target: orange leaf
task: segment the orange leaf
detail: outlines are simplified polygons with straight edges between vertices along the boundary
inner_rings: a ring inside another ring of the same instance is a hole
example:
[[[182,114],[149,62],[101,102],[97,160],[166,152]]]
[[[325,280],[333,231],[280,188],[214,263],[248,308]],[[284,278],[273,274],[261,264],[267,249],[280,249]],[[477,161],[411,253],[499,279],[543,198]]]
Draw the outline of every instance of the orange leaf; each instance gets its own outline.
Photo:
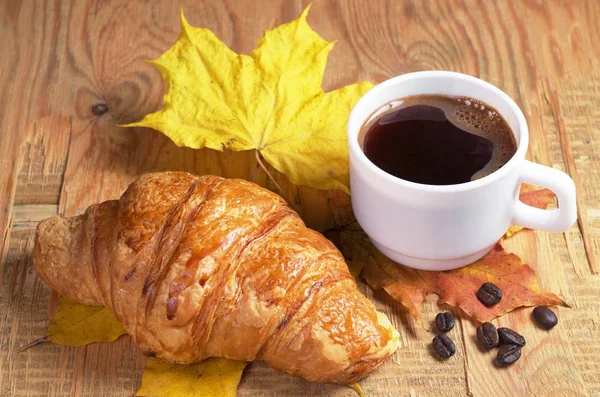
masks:
[[[547,189],[538,189],[532,185],[522,184],[519,199],[524,203],[528,205],[542,209],[546,209],[553,200],[555,196],[553,192]],[[509,229],[505,234],[505,238],[510,237],[524,228],[521,226],[515,225],[511,225]]]
[[[548,189],[539,189],[534,186],[527,184],[523,184],[521,188],[519,199],[524,203],[531,206],[543,209],[546,209],[555,196],[553,192]]]
[[[426,295],[433,292],[428,287],[426,280],[422,278],[417,270],[397,264],[386,257],[372,244],[364,232],[342,232],[342,246],[348,247],[344,251],[351,252],[351,259],[353,263],[364,263],[360,276],[366,281],[369,286],[375,290],[383,289],[391,296],[402,304],[412,316],[422,321],[421,314],[423,301]]]
[[[419,319],[421,315],[422,303],[426,295],[434,293],[440,296],[438,304],[447,304],[460,309],[467,315],[481,322],[488,321],[523,306],[554,305],[568,306],[563,300],[554,294],[541,291],[534,270],[522,261],[517,255],[506,252],[499,243],[494,249],[483,258],[466,267],[446,272],[431,272],[412,269],[397,264],[378,253],[374,261],[364,267],[361,275],[372,288],[377,289],[381,288],[407,308],[410,314]],[[476,292],[484,282],[493,282],[503,291],[503,299],[496,305],[490,308],[483,305],[476,297]],[[376,250],[368,241],[369,251]]]
[[[363,265],[361,276],[374,290],[382,289],[404,306],[412,316],[422,321],[421,313],[424,298],[431,294],[437,294],[440,298],[438,303],[457,307],[470,317],[483,322],[505,314],[521,306],[558,305],[568,306],[563,300],[554,294],[541,291],[534,270],[522,261],[517,255],[506,252],[499,244],[483,258],[468,266],[456,270],[444,272],[432,272],[413,269],[396,263],[386,257],[373,246],[368,237],[359,227],[352,213],[350,198],[342,193],[330,192],[328,196],[339,231],[339,243],[341,251],[354,267]],[[477,300],[475,293],[484,282],[491,282],[499,286],[503,293],[503,299],[495,307],[487,308]],[[547,189],[533,190],[525,186],[521,196],[521,200],[536,207],[545,208],[554,196]]]

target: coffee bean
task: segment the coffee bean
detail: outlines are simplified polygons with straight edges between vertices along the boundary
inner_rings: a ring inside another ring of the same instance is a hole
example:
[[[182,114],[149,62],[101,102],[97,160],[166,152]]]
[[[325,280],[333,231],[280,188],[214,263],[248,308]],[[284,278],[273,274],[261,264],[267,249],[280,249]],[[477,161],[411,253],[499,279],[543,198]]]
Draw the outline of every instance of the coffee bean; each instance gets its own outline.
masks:
[[[521,335],[514,331],[508,328],[502,327],[498,329],[498,333],[501,344],[506,345],[510,345],[525,346],[526,342],[525,338]]]
[[[436,327],[437,327],[439,331],[446,332],[450,331],[454,326],[455,322],[454,316],[449,312],[444,312],[442,313],[438,313],[436,316],[435,321]]]
[[[99,103],[92,106],[92,113],[97,116],[100,116],[108,112],[109,110],[108,106],[107,105],[103,103]]]
[[[478,339],[481,345],[485,348],[490,349],[499,345],[499,337],[498,332],[496,328],[492,323],[486,322],[479,326],[476,331]]]
[[[497,360],[500,364],[504,365],[508,365],[513,363],[517,361],[521,355],[521,348],[516,345],[504,345],[500,347],[497,356]]]
[[[444,358],[448,358],[454,355],[456,350],[454,342],[445,334],[440,334],[433,339],[433,347],[435,351],[440,357]]]
[[[485,282],[479,289],[476,294],[477,297],[481,303],[488,307],[494,306],[496,304],[500,301],[502,297],[502,293],[499,287],[494,284]]]
[[[540,306],[533,309],[532,316],[536,323],[542,328],[546,330],[549,330],[555,326],[558,322],[556,314],[550,309],[546,307]]]

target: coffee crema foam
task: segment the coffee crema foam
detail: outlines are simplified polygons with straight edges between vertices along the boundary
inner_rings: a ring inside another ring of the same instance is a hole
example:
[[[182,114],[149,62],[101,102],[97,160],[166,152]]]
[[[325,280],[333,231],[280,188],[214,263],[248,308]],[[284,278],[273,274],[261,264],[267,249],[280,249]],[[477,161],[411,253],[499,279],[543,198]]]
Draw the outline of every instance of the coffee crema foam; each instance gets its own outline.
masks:
[[[371,126],[383,117],[398,110],[418,105],[432,106],[442,110],[449,121],[458,128],[491,141],[494,146],[491,159],[484,168],[474,174],[470,180],[480,179],[498,170],[509,161],[516,152],[517,144],[516,139],[508,124],[500,114],[492,107],[483,102],[469,97],[461,96],[429,95],[416,95],[394,100],[382,106],[369,117],[362,127],[358,137],[359,146],[364,150],[364,143],[365,137]]]

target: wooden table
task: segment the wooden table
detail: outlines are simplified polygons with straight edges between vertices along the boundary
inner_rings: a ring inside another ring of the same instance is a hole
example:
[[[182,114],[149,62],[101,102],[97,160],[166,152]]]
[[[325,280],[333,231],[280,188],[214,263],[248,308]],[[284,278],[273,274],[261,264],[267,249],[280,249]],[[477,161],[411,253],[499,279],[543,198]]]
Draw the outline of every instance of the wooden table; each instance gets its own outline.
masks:
[[[60,213],[72,216],[96,201],[118,197],[128,183],[143,172],[168,169],[249,178],[255,165],[254,154],[181,149],[154,130],[117,128],[159,108],[164,88],[159,74],[142,60],[155,58],[171,46],[179,32],[179,10],[181,6],[191,24],[212,29],[225,43],[238,52],[250,53],[264,30],[296,18],[307,3],[303,1],[153,1],[4,1],[0,5],[0,262],[0,394],[8,396],[132,396],[138,388],[145,360],[126,336],[111,344],[97,344],[79,348],[43,345],[18,353],[19,347],[44,334],[49,311],[56,299],[32,269],[32,250],[35,226],[39,220]],[[365,79],[377,82],[406,72],[431,69],[455,70],[481,77],[502,88],[522,106],[531,128],[530,159],[568,172],[578,185],[579,223],[565,234],[523,232],[505,244],[538,270],[543,288],[561,294],[573,308],[558,308],[559,326],[549,333],[537,330],[529,319],[530,309],[520,310],[496,322],[521,330],[528,340],[523,359],[508,369],[494,369],[491,353],[480,352],[474,341],[475,325],[462,318],[451,334],[458,346],[456,357],[441,363],[431,357],[429,347],[433,332],[421,328],[399,305],[385,295],[362,289],[390,316],[402,335],[400,350],[361,384],[369,396],[571,396],[600,395],[600,282],[598,258],[600,243],[600,30],[596,26],[600,13],[600,3],[596,0],[544,1],[540,0],[316,1],[309,16],[310,25],[327,40],[339,39],[329,59],[323,89],[327,90]],[[346,387],[305,382],[276,372],[257,362],[247,368],[239,390],[239,396],[350,396],[354,393]],[[291,185],[281,174],[277,178],[310,226],[323,231],[333,223],[323,192]],[[96,103],[106,103],[111,110],[98,118],[90,110]],[[426,304],[424,318],[431,319],[438,310],[432,298]],[[261,173],[257,181],[273,189]]]

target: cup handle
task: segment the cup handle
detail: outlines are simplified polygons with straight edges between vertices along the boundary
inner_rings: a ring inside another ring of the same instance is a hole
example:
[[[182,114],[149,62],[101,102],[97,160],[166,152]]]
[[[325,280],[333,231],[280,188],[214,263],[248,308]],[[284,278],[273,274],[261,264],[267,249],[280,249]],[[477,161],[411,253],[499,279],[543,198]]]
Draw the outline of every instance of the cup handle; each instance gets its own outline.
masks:
[[[576,191],[574,182],[567,174],[559,170],[525,160],[521,168],[521,172],[519,182],[533,184],[548,188],[558,197],[558,209],[550,210],[544,210],[527,205],[517,199],[515,203],[514,213],[512,223],[523,227],[551,232],[563,232],[569,229],[575,222],[577,218],[576,203]]]

